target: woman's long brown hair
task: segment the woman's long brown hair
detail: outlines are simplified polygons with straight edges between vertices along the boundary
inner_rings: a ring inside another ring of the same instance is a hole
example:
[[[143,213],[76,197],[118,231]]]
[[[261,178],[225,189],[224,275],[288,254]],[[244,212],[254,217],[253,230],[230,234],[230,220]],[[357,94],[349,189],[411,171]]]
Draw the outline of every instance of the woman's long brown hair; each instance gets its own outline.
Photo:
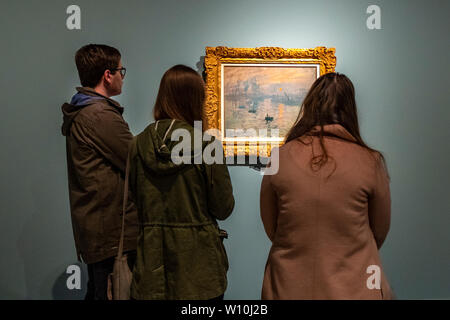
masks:
[[[386,165],[384,156],[378,151],[369,147],[363,140],[360,135],[354,87],[349,78],[343,74],[335,73],[327,73],[318,78],[313,84],[303,102],[298,116],[293,126],[286,136],[285,143],[303,136],[318,136],[323,153],[317,156],[313,156],[311,162],[311,166],[320,168],[328,161],[329,156],[325,147],[323,138],[325,134],[323,126],[329,124],[340,124],[356,139],[355,143],[368,150],[375,156],[378,155],[382,160],[382,164],[386,170]],[[320,126],[320,132],[310,132],[316,126]]]
[[[196,71],[189,67],[184,65],[176,65],[166,71],[161,80],[160,85],[153,112],[155,120],[168,119],[175,119],[182,120],[194,126],[194,121],[201,121],[203,106],[205,99],[205,89],[203,79]]]

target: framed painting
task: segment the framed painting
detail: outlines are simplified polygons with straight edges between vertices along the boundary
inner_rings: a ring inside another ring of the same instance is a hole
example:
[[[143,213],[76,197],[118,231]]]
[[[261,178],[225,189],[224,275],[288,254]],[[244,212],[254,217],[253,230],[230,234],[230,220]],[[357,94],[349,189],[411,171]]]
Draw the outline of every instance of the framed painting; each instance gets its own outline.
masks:
[[[336,64],[335,49],[331,48],[319,47],[311,49],[285,49],[277,47],[243,48],[215,47],[207,47],[205,59],[206,101],[204,109],[204,130],[215,129],[215,134],[222,141],[226,157],[242,155],[261,157],[269,157],[272,148],[282,145],[286,135],[298,116],[302,102],[312,84],[320,75],[330,72],[334,72]]]

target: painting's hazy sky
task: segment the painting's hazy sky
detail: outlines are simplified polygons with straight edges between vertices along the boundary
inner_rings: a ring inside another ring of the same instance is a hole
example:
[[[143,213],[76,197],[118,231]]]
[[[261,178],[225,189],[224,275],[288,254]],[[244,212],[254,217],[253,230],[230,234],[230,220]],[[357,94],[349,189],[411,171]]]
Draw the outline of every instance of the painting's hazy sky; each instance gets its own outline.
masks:
[[[285,67],[281,66],[270,66],[266,67],[260,66],[224,66],[224,80],[225,90],[227,90],[228,85],[233,85],[239,80],[244,81],[256,77],[259,85],[262,90],[269,90],[276,84],[280,84],[280,87],[286,87],[309,88],[316,78],[317,70],[315,67],[301,67],[289,65]]]

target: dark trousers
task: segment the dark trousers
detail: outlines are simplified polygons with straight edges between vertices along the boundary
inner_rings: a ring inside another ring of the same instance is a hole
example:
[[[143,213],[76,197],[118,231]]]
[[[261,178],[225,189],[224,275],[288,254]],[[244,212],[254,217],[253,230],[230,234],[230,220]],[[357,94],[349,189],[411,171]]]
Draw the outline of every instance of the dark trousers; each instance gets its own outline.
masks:
[[[107,286],[108,276],[111,272],[112,274],[115,257],[112,257],[101,261],[87,265],[88,269],[88,277],[87,292],[84,300],[107,300]],[[131,270],[133,270],[134,265],[136,257],[136,251],[127,252],[128,258],[128,264]]]

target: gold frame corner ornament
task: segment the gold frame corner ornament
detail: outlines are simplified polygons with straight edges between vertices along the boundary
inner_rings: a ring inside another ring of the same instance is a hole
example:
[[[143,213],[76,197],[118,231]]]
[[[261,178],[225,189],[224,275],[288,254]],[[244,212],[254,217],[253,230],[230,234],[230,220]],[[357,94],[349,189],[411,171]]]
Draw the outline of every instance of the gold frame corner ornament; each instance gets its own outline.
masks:
[[[222,46],[205,48],[205,60],[204,64],[206,79],[206,99],[203,111],[203,126],[205,131],[211,129],[218,129],[221,133],[221,67],[223,63],[234,64],[242,64],[246,63],[257,64],[271,63],[296,64],[314,64],[320,66],[320,76],[327,73],[335,72],[336,63],[335,48],[319,47],[308,49],[286,49],[279,47],[235,48]],[[278,142],[260,146],[256,142],[243,141],[233,145],[223,142],[223,146],[226,156],[235,156],[239,155],[254,156],[270,156],[271,148],[275,146],[281,146],[284,142]]]

